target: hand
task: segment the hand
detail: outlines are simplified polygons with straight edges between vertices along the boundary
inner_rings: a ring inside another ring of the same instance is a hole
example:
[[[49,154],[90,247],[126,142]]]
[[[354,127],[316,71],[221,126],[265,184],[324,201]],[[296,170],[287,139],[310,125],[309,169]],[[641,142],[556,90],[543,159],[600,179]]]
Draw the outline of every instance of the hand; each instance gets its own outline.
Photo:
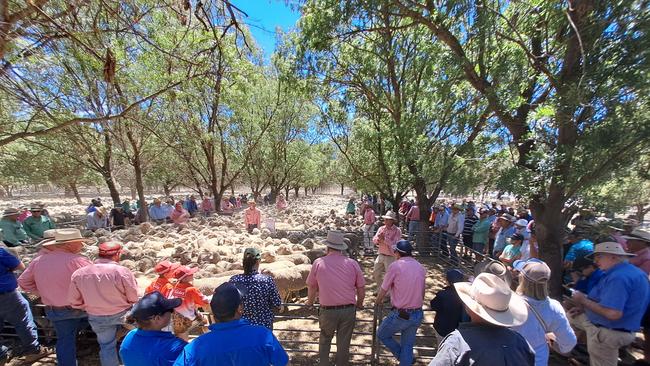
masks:
[[[587,296],[583,293],[579,291],[574,291],[571,298],[576,304],[582,304],[587,300]]]
[[[584,311],[581,307],[577,306],[575,306],[568,311],[568,315],[571,317],[574,317],[579,315],[583,313]]]
[[[357,302],[356,307],[359,310],[363,310],[364,306],[363,307],[363,303],[358,303]]]

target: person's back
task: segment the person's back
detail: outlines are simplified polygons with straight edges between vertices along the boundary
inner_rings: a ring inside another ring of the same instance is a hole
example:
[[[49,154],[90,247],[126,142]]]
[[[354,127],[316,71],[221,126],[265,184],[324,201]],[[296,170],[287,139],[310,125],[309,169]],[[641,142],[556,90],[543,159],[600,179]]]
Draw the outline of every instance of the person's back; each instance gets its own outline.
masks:
[[[120,348],[120,356],[125,366],[168,366],[173,364],[187,343],[181,339],[174,336],[171,332],[139,329],[134,329],[129,332],[122,341]]]
[[[462,319],[463,313],[463,305],[453,285],[449,285],[437,293],[435,298],[430,303],[431,309],[436,312],[433,325],[434,329],[440,336],[445,337],[454,330],[455,330]]]
[[[231,283],[236,284],[238,288],[245,289],[245,293],[243,301],[244,305],[243,317],[249,320],[252,324],[264,326],[271,329],[273,325],[273,309],[281,305],[281,300],[276,286],[272,278],[266,275],[255,272],[250,274],[242,274],[233,276],[230,280]]]

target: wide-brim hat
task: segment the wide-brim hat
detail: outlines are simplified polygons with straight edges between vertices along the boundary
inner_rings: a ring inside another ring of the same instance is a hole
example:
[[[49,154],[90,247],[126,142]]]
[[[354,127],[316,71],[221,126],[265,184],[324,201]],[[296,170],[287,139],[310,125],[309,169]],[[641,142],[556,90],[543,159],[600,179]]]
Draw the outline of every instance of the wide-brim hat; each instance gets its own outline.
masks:
[[[77,242],[81,241],[85,244],[94,244],[96,240],[89,238],[84,238],[79,230],[71,228],[65,229],[54,229],[53,238],[48,240],[44,240],[40,245],[45,246],[59,245],[68,243],[73,242]]]
[[[381,216],[382,219],[387,219],[395,221],[397,221],[397,215],[395,212],[388,210],[385,215]]]
[[[599,253],[616,255],[619,256],[623,256],[632,257],[637,255],[630,253],[626,252],[620,244],[616,242],[605,242],[601,243],[597,243],[595,247],[594,252],[584,256],[588,258],[593,258],[594,255]]]
[[[528,309],[525,300],[511,290],[505,282],[495,275],[487,273],[481,273],[475,279],[473,283],[465,282],[460,282],[453,284],[462,302],[473,312],[486,321],[497,326],[508,327],[518,326],[524,323],[528,317]]]
[[[342,251],[347,250],[348,246],[345,242],[345,237],[343,232],[337,231],[329,231],[326,239],[322,241],[323,244],[333,249]]]
[[[180,280],[191,275],[192,275],[198,271],[199,269],[198,267],[194,267],[180,266],[173,273],[173,277],[179,280]]]
[[[16,208],[8,208],[4,210],[2,215],[3,219],[5,217],[17,215],[19,215],[22,213]]]
[[[621,236],[625,239],[628,240],[636,240],[643,241],[649,243],[650,243],[650,232],[644,230],[636,229],[635,229],[628,235]]]
[[[43,203],[37,202],[30,205],[29,210],[31,212],[35,212],[42,211],[45,209],[45,205]]]
[[[509,214],[504,214],[500,216],[496,219],[502,219],[511,222],[515,222],[516,220],[517,219],[513,216]]]

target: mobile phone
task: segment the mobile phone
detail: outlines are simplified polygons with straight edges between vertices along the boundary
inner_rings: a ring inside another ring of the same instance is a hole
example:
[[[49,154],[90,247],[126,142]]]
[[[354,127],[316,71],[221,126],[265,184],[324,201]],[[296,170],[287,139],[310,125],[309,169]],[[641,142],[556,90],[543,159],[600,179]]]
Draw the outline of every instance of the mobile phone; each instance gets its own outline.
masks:
[[[565,296],[572,297],[574,293],[576,290],[572,288],[565,286],[563,286],[563,293]]]

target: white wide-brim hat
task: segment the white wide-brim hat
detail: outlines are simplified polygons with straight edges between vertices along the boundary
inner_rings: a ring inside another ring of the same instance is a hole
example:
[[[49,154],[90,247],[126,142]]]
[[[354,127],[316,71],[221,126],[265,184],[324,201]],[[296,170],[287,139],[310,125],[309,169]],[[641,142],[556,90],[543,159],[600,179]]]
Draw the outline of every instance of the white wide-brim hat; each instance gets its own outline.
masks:
[[[592,259],[595,254],[600,253],[615,255],[620,256],[632,257],[637,255],[627,252],[623,249],[622,245],[616,242],[604,242],[596,244],[595,248],[593,252],[585,256],[587,259]]]
[[[88,238],[84,238],[81,234],[80,230],[76,229],[69,228],[67,229],[54,229],[54,231],[52,239],[42,241],[41,244],[43,246],[49,246],[69,243],[70,242],[76,242],[80,241],[86,244],[94,244],[96,240]],[[48,235],[52,235],[49,232]]]
[[[528,319],[528,310],[525,300],[511,290],[505,282],[495,275],[488,273],[481,273],[475,279],[473,283],[465,282],[459,282],[454,284],[460,298],[469,309],[486,321],[492,324],[505,327],[511,327],[523,324]]]

